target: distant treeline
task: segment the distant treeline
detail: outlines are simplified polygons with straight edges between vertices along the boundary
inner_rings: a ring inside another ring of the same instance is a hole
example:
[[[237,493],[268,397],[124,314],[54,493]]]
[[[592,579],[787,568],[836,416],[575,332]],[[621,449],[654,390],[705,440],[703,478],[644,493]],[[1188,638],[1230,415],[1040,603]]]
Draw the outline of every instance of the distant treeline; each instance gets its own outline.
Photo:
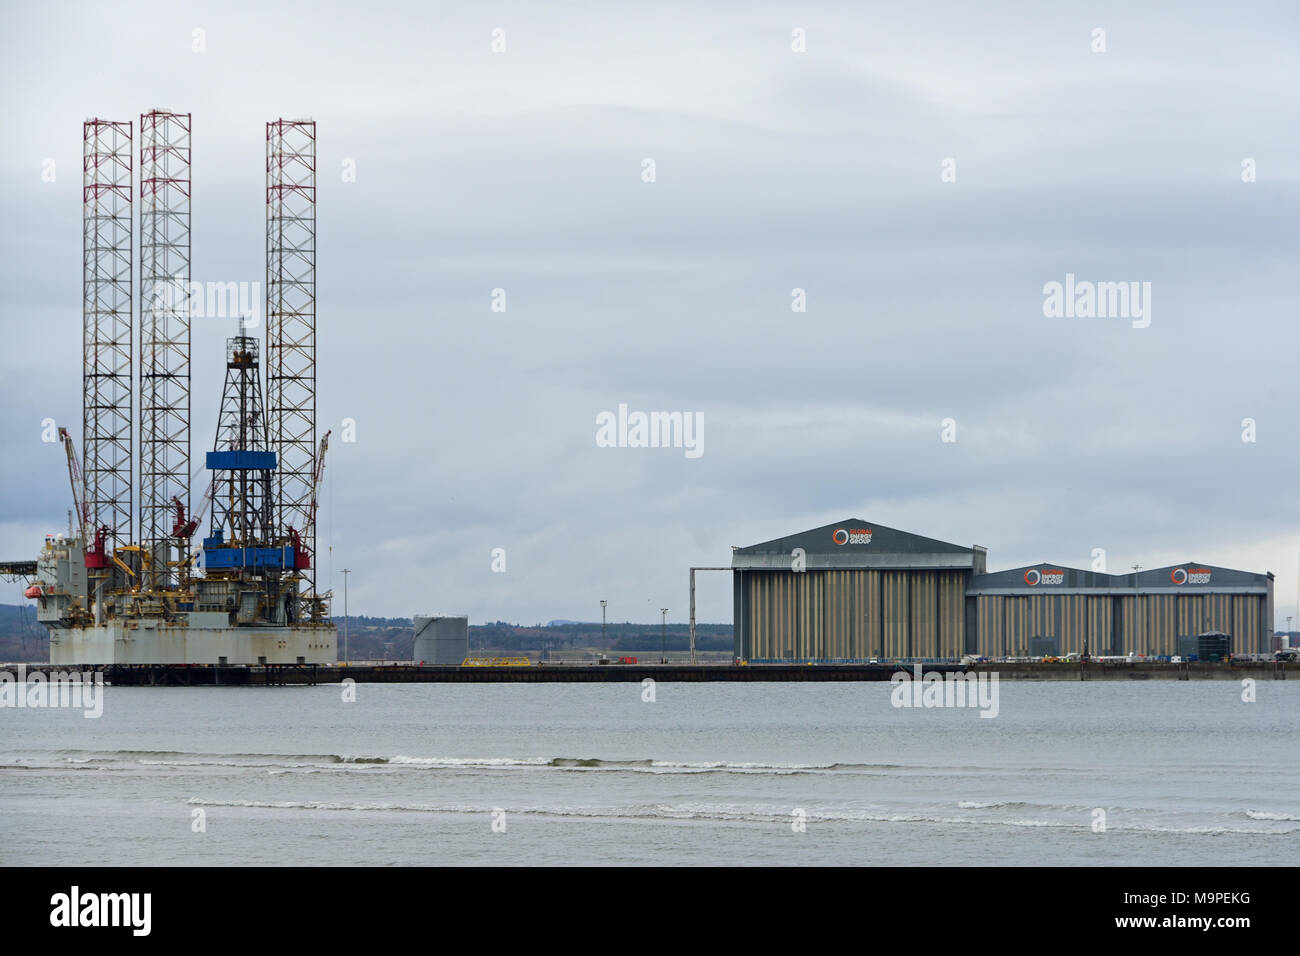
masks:
[[[661,642],[661,625],[614,623],[606,625],[606,641],[601,641],[601,623],[562,623],[526,626],[499,621],[481,625],[470,625],[468,636],[471,654],[544,654],[565,656],[583,652],[603,650],[618,654],[658,652]],[[350,659],[412,659],[414,638],[410,620],[351,617],[348,622],[348,649]],[[702,651],[730,651],[732,647],[732,625],[696,624],[696,647]],[[663,635],[664,651],[683,651],[689,648],[689,629],[687,625],[669,623]],[[339,632],[339,646],[342,651],[344,636],[343,620],[335,619]]]
[[[470,651],[475,655],[545,653],[562,656],[602,650],[620,654],[647,654],[660,651],[661,624],[608,623],[605,642],[601,642],[601,623],[571,622],[525,626],[501,621],[469,627]],[[353,616],[347,620],[348,656],[353,660],[372,659],[411,660],[414,640],[411,619]],[[39,662],[48,660],[48,631],[35,621],[35,606],[0,605],[0,661],[24,661]],[[703,651],[730,651],[732,647],[732,625],[696,624],[697,649]],[[689,647],[689,626],[669,623],[662,639],[666,652],[682,652]],[[344,620],[336,617],[341,655],[344,642]]]
[[[45,662],[49,660],[48,651],[48,630],[36,621],[36,610],[34,605],[14,605],[0,604],[0,660]]]

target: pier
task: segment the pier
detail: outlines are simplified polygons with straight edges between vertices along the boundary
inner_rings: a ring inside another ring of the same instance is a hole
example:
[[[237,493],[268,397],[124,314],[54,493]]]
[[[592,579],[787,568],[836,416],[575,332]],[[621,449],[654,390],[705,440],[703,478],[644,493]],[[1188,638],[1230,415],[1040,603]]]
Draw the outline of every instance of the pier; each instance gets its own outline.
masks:
[[[375,663],[233,666],[203,665],[95,665],[77,668],[39,664],[0,664],[0,671],[30,680],[34,675],[57,676],[72,673],[100,673],[106,684],[117,686],[276,686],[337,684],[349,679],[357,683],[563,683],[663,681],[672,682],[887,682],[899,670],[915,675],[914,662],[825,664],[793,662],[756,664],[713,663],[693,664],[550,663],[508,666],[423,666],[406,663]],[[1159,680],[1283,680],[1300,676],[1300,663],[1277,661],[1185,662],[1135,661],[1050,662],[923,663],[923,674],[973,673],[999,676],[999,680],[1130,681]]]

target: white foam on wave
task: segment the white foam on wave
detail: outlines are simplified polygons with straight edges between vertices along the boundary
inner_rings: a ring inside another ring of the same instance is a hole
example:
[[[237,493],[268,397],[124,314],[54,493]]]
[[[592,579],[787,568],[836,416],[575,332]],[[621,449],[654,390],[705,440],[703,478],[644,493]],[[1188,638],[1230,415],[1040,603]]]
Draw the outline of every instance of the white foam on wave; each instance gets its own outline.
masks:
[[[654,804],[627,806],[532,806],[505,808],[507,813],[528,816],[617,820],[622,819],[650,819],[730,823],[789,824],[790,812],[783,808],[729,804]],[[1090,830],[1090,821],[1057,820],[1026,817],[977,819],[873,807],[858,809],[809,808],[806,819],[809,823],[850,824],[911,824],[968,828],[993,826],[1021,829],[1053,829],[1083,831]],[[192,805],[277,810],[301,810],[359,812],[405,812],[468,815],[487,815],[497,808],[475,806],[386,803],[344,803],[316,800],[289,801],[225,800],[194,797],[187,802]],[[1109,830],[1196,836],[1261,835],[1300,832],[1300,827],[1275,829],[1216,826],[1182,826],[1146,824],[1110,825]]]
[[[1300,822],[1300,815],[1266,811],[1247,810],[1245,815],[1251,819],[1263,821],[1292,822]]]
[[[390,765],[458,768],[463,767],[472,768],[519,767],[546,766],[550,761],[546,758],[469,758],[447,757],[419,757],[403,755],[396,755],[386,759]]]

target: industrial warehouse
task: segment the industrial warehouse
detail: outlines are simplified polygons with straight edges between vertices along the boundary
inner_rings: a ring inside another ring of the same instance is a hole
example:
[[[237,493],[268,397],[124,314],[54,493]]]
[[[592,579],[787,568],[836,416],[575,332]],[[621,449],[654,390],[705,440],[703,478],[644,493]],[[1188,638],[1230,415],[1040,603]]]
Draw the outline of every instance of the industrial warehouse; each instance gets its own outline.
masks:
[[[988,574],[986,548],[951,544],[854,518],[732,551],[736,658],[754,663],[769,661],[957,660],[969,656],[995,658],[1067,655],[1168,657],[1197,654],[1199,635],[1225,634],[1228,654],[1267,653],[1271,648],[1273,613],[1273,574],[1245,572],[1194,562],[1115,575],[1046,563]]]

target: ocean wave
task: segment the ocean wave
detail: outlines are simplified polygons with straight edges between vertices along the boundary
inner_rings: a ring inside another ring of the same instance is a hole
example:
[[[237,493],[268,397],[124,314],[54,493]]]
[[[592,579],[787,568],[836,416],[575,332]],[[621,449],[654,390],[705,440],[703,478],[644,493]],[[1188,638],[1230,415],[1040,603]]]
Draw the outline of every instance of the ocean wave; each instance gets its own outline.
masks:
[[[507,816],[601,819],[662,819],[688,821],[694,820],[724,822],[787,823],[792,819],[790,811],[751,807],[672,805],[657,804],[625,807],[521,807],[503,808]],[[194,806],[286,810],[320,810],[324,811],[421,813],[487,816],[496,812],[496,807],[391,803],[342,803],[318,800],[276,801],[233,799],[222,800],[193,797],[186,802]],[[810,822],[831,822],[865,818],[852,814],[810,811],[805,818]]]
[[[448,757],[417,757],[398,754],[384,759],[389,765],[438,768],[499,768],[545,766],[550,762],[545,758],[498,758],[494,757],[474,758]]]
[[[785,775],[803,773],[877,773],[920,769],[898,764],[875,764],[846,762],[816,763],[770,763],[720,760],[714,761],[666,760],[648,758],[627,759],[567,756],[547,757],[478,757],[418,756],[403,754],[380,755],[231,753],[121,750],[62,757],[65,763],[85,764],[123,762],[150,767],[196,767],[207,766],[267,768],[312,773],[324,766],[337,769],[380,767],[412,769],[484,770],[513,769],[552,769],[566,771],[615,771],[653,773],[741,773]]]
[[[26,759],[28,755],[69,764],[85,764],[121,762],[196,764],[211,762],[273,766],[362,765],[447,768],[548,767],[559,769],[596,770],[622,769],[792,773],[898,773],[920,775],[1040,776],[1046,774],[1073,775],[1094,775],[1097,768],[1085,766],[1008,766],[851,762],[758,762],[715,760],[680,760],[648,758],[607,758],[588,756],[484,757],[418,756],[402,754],[273,753],[254,751],[219,752],[129,749],[107,750],[68,749],[48,751],[13,750],[3,756],[12,759]],[[1220,766],[1206,767],[1188,765],[1162,768],[1162,772],[1202,772],[1206,769],[1234,774],[1254,772],[1276,774],[1275,770]],[[1108,774],[1137,775],[1149,772],[1147,768],[1109,767]]]
[[[689,822],[744,823],[789,825],[792,818],[790,810],[737,805],[656,804],[619,807],[577,807],[567,806],[503,808],[507,816],[598,819],[667,820]],[[1016,816],[1002,819],[975,819],[934,814],[876,809],[852,810],[815,808],[807,810],[805,819],[808,824],[910,824],[966,828],[997,827],[1089,831],[1090,822]],[[479,806],[390,803],[343,803],[319,800],[273,801],[192,797],[187,802],[194,806],[252,809],[379,813],[387,812],[490,816],[498,808]],[[1237,835],[1272,835],[1300,832],[1300,828],[1269,829],[1222,826],[1186,826],[1147,824],[1111,825],[1108,830],[1202,836]]]
[[[707,760],[678,760],[649,758],[608,758],[584,756],[477,757],[312,753],[223,752],[122,749],[101,751],[71,750],[53,752],[63,764],[129,763],[146,766],[225,766],[275,767],[363,766],[446,769],[486,769],[547,768],[565,770],[704,773],[826,774],[830,773],[946,775],[970,773],[1018,774],[1028,772],[1018,768],[1003,768],[839,761],[822,763]],[[1064,768],[1056,768],[1056,772],[1072,772]]]
[[[1263,821],[1294,822],[1300,822],[1300,815],[1282,813],[1276,812],[1252,810],[1248,810],[1244,813],[1248,818]]]
[[[130,760],[149,760],[153,761],[189,759],[193,758],[208,759],[212,758],[342,762],[349,760],[367,758],[352,758],[329,754],[293,754],[246,752],[220,752],[121,749],[100,751],[76,750],[53,751],[66,763],[85,763]]]
[[[1089,812],[1095,809],[1094,805],[1047,803],[1028,801],[981,801],[963,800],[956,804],[959,809],[974,810],[993,810],[1032,809],[1040,811],[1075,812]],[[1135,808],[1104,807],[1107,811],[1126,810],[1134,812]]]

